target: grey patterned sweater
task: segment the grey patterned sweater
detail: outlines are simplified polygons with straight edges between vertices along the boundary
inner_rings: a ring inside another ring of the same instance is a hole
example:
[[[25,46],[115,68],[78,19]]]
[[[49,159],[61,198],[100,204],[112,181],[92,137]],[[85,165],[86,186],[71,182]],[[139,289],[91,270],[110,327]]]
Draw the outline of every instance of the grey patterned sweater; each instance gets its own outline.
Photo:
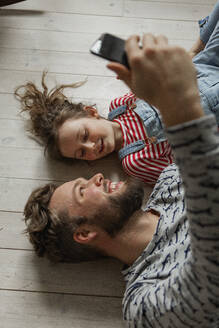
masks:
[[[214,117],[210,115],[178,126],[172,127],[167,130],[167,135],[173,149],[178,167],[174,164],[166,168],[161,175],[144,210],[154,209],[160,213],[160,217],[157,228],[152,240],[134,264],[123,272],[127,284],[123,302],[124,318],[127,322],[129,327],[151,327],[180,328],[197,327],[202,328],[219,327],[219,137]]]

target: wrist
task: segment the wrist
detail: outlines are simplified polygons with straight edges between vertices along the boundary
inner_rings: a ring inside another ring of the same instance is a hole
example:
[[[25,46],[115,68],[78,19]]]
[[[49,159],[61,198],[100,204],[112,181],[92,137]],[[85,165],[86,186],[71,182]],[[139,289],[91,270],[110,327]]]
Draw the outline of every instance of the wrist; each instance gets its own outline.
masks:
[[[166,127],[170,127],[179,124],[197,119],[205,115],[202,107],[200,101],[199,95],[191,95],[187,97],[184,96],[182,99],[178,99],[176,100],[174,105],[171,105],[167,108],[163,108],[161,111],[163,121]]]

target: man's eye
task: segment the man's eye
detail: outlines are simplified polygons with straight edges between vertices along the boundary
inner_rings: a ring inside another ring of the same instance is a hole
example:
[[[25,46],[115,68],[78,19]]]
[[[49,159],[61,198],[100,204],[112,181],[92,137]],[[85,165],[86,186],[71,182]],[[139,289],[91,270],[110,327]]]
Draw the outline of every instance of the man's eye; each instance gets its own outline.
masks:
[[[80,191],[80,196],[83,196],[84,192],[84,188],[82,187],[80,187],[79,193]]]

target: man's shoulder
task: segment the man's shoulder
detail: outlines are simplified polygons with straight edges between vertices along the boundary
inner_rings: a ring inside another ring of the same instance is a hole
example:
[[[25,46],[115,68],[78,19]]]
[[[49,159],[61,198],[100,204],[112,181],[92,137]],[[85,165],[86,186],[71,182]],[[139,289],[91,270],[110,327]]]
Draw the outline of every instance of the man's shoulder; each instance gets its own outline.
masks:
[[[161,173],[150,195],[149,199],[147,199],[147,202],[144,202],[142,208],[143,210],[147,210],[148,206],[152,207],[157,205],[155,204],[160,204],[164,205],[163,201],[166,199],[169,202],[177,196],[181,199],[184,197],[184,190],[182,180],[179,171],[178,166],[174,163],[165,168]]]

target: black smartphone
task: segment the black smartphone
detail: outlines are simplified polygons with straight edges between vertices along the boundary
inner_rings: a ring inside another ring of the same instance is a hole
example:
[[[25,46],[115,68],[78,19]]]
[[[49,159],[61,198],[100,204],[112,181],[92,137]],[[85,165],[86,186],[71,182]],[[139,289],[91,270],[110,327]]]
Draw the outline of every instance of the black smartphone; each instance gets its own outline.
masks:
[[[122,39],[111,34],[105,33],[104,33],[97,39],[91,47],[90,50],[91,53],[106,59],[110,61],[114,61],[120,63],[129,68],[128,60],[125,51],[125,40]]]

